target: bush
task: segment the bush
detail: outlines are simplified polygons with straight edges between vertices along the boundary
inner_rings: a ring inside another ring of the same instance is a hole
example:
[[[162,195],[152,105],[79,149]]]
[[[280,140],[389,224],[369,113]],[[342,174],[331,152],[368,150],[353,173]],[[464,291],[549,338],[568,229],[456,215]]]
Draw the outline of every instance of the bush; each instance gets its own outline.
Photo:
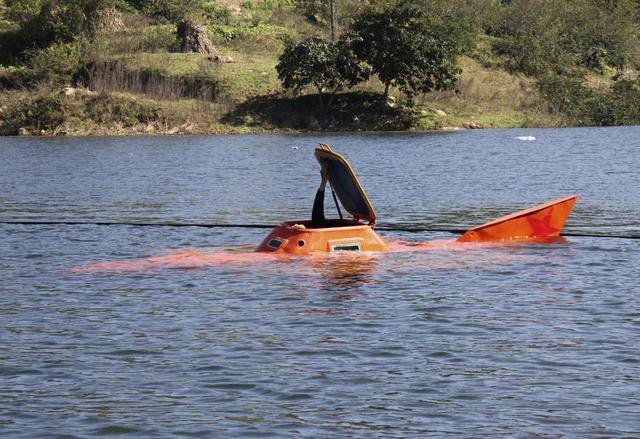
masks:
[[[22,58],[27,50],[44,48],[57,43],[70,43],[74,41],[80,36],[90,30],[90,18],[94,17],[98,9],[112,5],[113,0],[59,0],[33,1],[24,0],[15,2],[11,9],[15,12],[21,10],[25,11],[23,16],[19,17],[19,26],[10,32],[3,34],[0,38],[0,47],[2,51],[0,61],[13,60]]]
[[[608,91],[596,91],[586,88],[580,79],[550,74],[541,78],[539,83],[542,94],[550,103],[552,111],[563,113],[569,116],[579,125],[600,125],[604,126],[640,124],[640,80],[622,80],[618,82]]]
[[[21,128],[24,128],[31,132],[39,134],[42,131],[55,131],[64,121],[64,96],[61,92],[53,93],[45,89],[42,93],[19,98],[17,101],[11,102],[3,108],[0,120],[0,135],[18,135]]]
[[[131,3],[139,10],[145,14],[165,22],[176,23],[184,19],[189,15],[201,10],[202,4],[202,0],[132,0]]]
[[[108,125],[116,123],[121,124],[125,127],[132,127],[141,124],[146,124],[155,121],[159,118],[159,109],[152,105],[140,103],[137,99],[102,93],[87,99],[85,103],[85,113],[95,122]]]
[[[244,0],[241,5],[244,9],[253,10],[275,10],[284,7],[288,7],[292,6],[297,2],[294,0]]]
[[[566,114],[587,125],[590,121],[584,119],[589,117],[594,93],[583,85],[582,81],[577,78],[561,76],[556,74],[551,73],[542,77],[539,81],[539,86],[542,94],[550,103],[552,112]]]
[[[32,70],[25,66],[10,66],[8,67],[0,67],[0,90],[15,89],[25,88],[32,83],[33,75]]]
[[[608,66],[620,68],[627,65],[637,65],[640,60],[640,32],[637,26],[639,10],[635,0],[602,1],[598,0],[513,0],[504,4],[502,25],[492,31],[498,38],[494,47],[495,51],[510,58],[509,66],[514,70],[531,75],[540,75],[549,71],[560,73],[570,72],[577,67],[584,67],[600,72],[605,71]]]
[[[297,12],[304,16],[307,21],[327,27],[331,24],[331,9],[329,0],[295,0],[294,4]],[[354,16],[370,8],[372,4],[376,6],[376,2],[369,0],[334,0],[334,18],[338,28],[345,27],[351,23]]]
[[[615,125],[635,125],[640,124],[640,80],[621,80],[613,86],[611,93],[599,96],[593,102],[591,108],[591,117],[594,123],[598,125],[608,126]]]
[[[78,74],[81,67],[81,63],[77,45],[65,43],[56,43],[46,48],[28,52],[28,65],[32,71],[33,77],[42,82],[57,85],[70,83]]]
[[[216,24],[212,25],[208,28],[214,39],[226,43],[253,41],[264,43],[265,39],[279,40],[280,42],[292,40],[293,36],[292,31],[282,26],[263,23],[252,25],[244,24],[226,25],[220,25]]]
[[[28,22],[39,14],[43,1],[41,0],[8,0],[10,1],[3,0],[0,4],[0,10],[2,10],[2,3],[4,3],[4,14],[7,20],[18,23]]]
[[[215,23],[229,24],[231,17],[231,12],[228,8],[220,7],[209,3],[202,6],[202,11],[207,21]]]

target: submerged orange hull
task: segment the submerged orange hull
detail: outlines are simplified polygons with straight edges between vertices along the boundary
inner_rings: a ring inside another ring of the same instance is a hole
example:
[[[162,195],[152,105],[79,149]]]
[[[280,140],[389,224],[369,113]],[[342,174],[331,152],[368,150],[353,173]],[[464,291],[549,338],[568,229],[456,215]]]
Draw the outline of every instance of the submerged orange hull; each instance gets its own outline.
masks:
[[[280,252],[297,255],[307,255],[312,253],[342,251],[355,251],[384,252],[390,250],[384,242],[375,232],[371,226],[347,222],[341,222],[336,227],[311,228],[309,222],[301,221],[297,222],[292,221],[283,223],[276,227],[258,247],[255,251],[264,252]]]
[[[305,255],[324,252],[345,251],[387,252],[391,249],[375,232],[372,226],[354,222],[337,220],[332,223],[328,222],[324,228],[312,228],[309,221],[293,221],[283,223],[276,227],[257,248],[257,252],[275,252],[298,255]],[[568,197],[555,200],[505,216],[469,230],[454,242],[460,243],[473,242],[536,242],[553,240],[559,237],[566,220],[577,200],[578,194]]]
[[[537,241],[555,238],[559,236],[565,222],[577,200],[578,195],[567,197],[555,200],[499,218],[495,220],[469,230],[459,238],[457,242],[518,242]]]

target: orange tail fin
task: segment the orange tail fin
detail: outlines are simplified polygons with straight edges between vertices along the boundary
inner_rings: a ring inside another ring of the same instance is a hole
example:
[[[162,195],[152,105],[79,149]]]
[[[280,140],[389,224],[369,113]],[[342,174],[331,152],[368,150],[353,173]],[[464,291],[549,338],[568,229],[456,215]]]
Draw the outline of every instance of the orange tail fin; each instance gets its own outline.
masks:
[[[558,237],[571,211],[577,200],[578,195],[571,196],[555,200],[505,216],[469,230],[459,238],[457,242],[525,242]]]

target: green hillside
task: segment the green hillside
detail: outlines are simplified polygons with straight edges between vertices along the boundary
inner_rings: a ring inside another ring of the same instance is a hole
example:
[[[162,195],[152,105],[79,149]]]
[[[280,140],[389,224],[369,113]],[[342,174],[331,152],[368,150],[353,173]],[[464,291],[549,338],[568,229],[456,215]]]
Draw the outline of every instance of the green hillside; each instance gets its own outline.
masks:
[[[404,130],[640,124],[640,82],[636,74],[640,61],[638,3],[632,0],[479,0],[464,2],[417,0],[409,3],[429,21],[406,26],[428,30],[438,46],[442,34],[444,43],[455,45],[455,63],[460,72],[449,85],[408,95],[397,82],[391,82],[388,98],[384,98],[385,84],[374,71],[351,87],[338,87],[330,108],[320,108],[316,88],[284,89],[276,68],[283,51],[314,35],[330,41],[331,27],[329,0],[221,0],[213,2],[190,0],[0,0],[0,135],[72,135],[238,133],[283,131]],[[353,23],[369,11],[385,13],[395,7],[393,2],[334,0],[334,29],[336,37],[350,44],[355,34]],[[207,53],[182,53],[176,25],[187,17],[202,26],[214,47]],[[367,67],[367,59],[356,61]]]

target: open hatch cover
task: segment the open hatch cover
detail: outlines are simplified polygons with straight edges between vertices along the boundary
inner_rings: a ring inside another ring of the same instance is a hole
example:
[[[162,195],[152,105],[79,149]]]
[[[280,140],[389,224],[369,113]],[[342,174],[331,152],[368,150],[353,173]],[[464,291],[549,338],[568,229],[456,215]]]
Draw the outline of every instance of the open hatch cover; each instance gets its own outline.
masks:
[[[365,220],[374,225],[376,220],[376,215],[373,207],[362,187],[354,171],[346,159],[334,151],[327,145],[321,143],[315,151],[315,156],[321,167],[326,167],[329,181],[332,187],[344,208],[357,220]]]

